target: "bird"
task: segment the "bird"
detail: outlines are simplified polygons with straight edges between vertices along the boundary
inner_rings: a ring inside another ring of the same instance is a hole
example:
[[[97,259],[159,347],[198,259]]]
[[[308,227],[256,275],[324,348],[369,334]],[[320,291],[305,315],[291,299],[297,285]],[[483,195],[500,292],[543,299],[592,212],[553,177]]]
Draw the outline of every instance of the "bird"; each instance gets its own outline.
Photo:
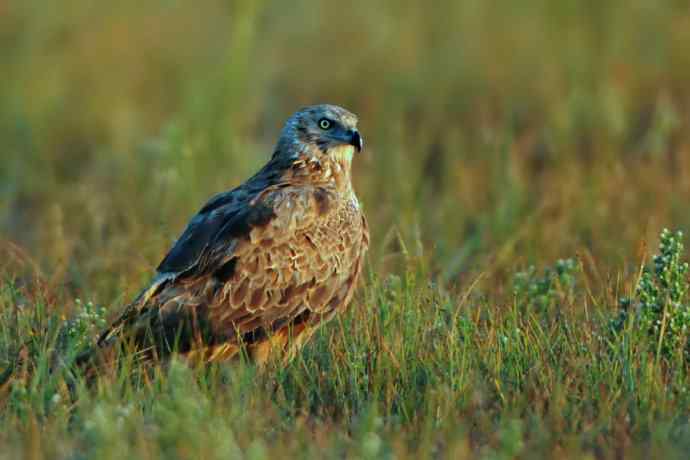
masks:
[[[77,363],[92,362],[100,352],[124,343],[146,359],[163,359],[175,354],[195,362],[209,363],[226,361],[243,353],[258,365],[265,365],[273,355],[286,362],[294,358],[320,327],[346,309],[351,300],[361,274],[369,242],[368,224],[352,185],[352,160],[365,146],[357,127],[358,117],[337,105],[322,104],[302,108],[287,119],[269,160],[258,172],[236,188],[215,195],[193,216],[180,236],[158,266],[150,282],[110,325],[97,336],[92,346],[77,359]]]

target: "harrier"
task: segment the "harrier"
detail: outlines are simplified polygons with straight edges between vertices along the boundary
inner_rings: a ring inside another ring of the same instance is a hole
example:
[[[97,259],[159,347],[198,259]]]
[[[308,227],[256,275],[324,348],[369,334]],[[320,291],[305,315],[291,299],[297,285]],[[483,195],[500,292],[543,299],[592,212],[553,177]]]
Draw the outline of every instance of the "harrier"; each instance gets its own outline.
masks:
[[[275,353],[287,361],[309,340],[317,328],[347,307],[360,275],[369,240],[366,220],[351,184],[351,164],[354,153],[363,150],[363,140],[357,129],[357,117],[343,108],[332,105],[318,105],[301,109],[287,120],[269,161],[259,172],[237,188],[212,197],[191,220],[182,234],[159,265],[151,283],[99,337],[92,352],[126,342],[144,354],[163,357],[175,352],[197,361],[212,362],[230,359],[244,346],[252,360],[262,364]]]

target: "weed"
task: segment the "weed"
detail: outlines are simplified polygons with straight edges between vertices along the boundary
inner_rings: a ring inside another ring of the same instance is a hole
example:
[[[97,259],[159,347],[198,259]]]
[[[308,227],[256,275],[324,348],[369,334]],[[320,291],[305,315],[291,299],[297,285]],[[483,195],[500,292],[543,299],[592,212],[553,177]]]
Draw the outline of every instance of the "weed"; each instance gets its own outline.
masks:
[[[543,275],[539,275],[535,267],[531,265],[527,270],[516,273],[513,278],[513,291],[516,303],[522,308],[543,312],[556,303],[572,297],[574,293],[579,267],[575,259],[560,259],[552,266],[544,269]]]
[[[621,333],[627,325],[633,329],[642,331],[648,335],[649,350],[659,357],[671,360],[679,353],[690,359],[690,348],[688,342],[688,333],[690,329],[690,299],[688,295],[690,288],[690,281],[688,277],[689,264],[684,259],[683,233],[679,231],[674,233],[665,228],[660,235],[659,254],[653,255],[652,264],[644,267],[633,297],[620,299],[620,315],[613,320],[611,325],[614,331]]]

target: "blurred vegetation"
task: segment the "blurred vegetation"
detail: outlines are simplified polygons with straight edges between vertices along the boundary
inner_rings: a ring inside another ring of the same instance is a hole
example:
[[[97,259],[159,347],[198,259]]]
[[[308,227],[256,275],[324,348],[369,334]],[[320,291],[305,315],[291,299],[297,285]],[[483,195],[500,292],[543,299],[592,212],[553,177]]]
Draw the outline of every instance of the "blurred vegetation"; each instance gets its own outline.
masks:
[[[0,389],[3,456],[93,457],[218,456],[274,457],[279,454],[372,458],[411,455],[512,457],[537,455],[548,456],[683,455],[688,447],[687,363],[660,359],[629,323],[625,334],[609,339],[607,324],[616,315],[620,297],[634,297],[647,251],[663,227],[690,229],[690,10],[684,1],[438,1],[327,2],[132,0],[113,2],[0,0],[0,361],[2,368],[29,336],[40,359],[28,383]],[[245,366],[193,372],[178,366],[142,384],[116,374],[72,405],[57,376],[44,372],[62,319],[76,318],[75,332],[93,330],[86,320],[103,307],[113,314],[138,292],[191,215],[214,193],[238,185],[267,159],[282,123],[298,107],[320,102],[339,103],[358,114],[367,149],[355,163],[355,186],[369,218],[373,240],[364,285],[349,314],[326,329],[289,369],[263,374]]]

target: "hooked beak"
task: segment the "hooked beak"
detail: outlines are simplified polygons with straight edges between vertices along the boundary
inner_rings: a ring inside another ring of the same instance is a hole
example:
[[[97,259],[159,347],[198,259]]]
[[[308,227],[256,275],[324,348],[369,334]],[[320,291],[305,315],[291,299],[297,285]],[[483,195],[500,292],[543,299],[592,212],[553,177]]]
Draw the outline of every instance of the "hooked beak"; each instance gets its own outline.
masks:
[[[363,139],[357,130],[351,130],[349,131],[350,137],[350,145],[354,146],[358,152],[361,152],[364,146],[364,141]]]

